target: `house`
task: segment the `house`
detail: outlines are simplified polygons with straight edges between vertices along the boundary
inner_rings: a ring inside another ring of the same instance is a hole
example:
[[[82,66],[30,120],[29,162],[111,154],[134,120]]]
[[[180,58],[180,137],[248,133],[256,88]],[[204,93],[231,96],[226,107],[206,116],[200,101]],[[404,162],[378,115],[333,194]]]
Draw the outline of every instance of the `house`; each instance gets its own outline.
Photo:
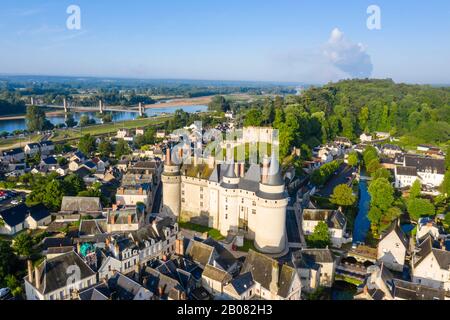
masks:
[[[186,300],[188,294],[193,288],[189,273],[182,269],[185,267],[183,258],[179,260],[170,260],[166,263],[160,264],[160,261],[156,261],[160,266],[150,267],[145,267],[142,272],[143,283],[144,287],[154,294],[154,298],[158,300]]]
[[[393,276],[383,264],[379,265],[381,266],[375,265],[368,268],[368,275],[364,281],[363,285],[359,288],[359,292],[354,298],[357,300],[446,300],[446,294],[444,290],[430,287],[420,284],[394,278]]]
[[[145,213],[143,208],[139,206],[134,207],[136,208],[127,208],[118,210],[116,208],[112,210],[108,210],[106,218],[106,229],[108,233],[119,232],[127,232],[139,230],[140,228],[144,226]]]
[[[165,131],[163,130],[157,130],[156,134],[156,138],[160,139],[164,139],[166,136]]]
[[[222,296],[224,292],[224,287],[232,280],[232,276],[226,271],[208,264],[205,267],[202,274],[202,286],[211,294],[215,296]]]
[[[351,140],[345,137],[336,137],[334,141],[334,142],[336,145],[340,145],[348,148],[352,147],[352,143]]]
[[[51,215],[48,209],[41,204],[32,207],[28,207],[24,202],[14,207],[10,207],[0,212],[0,217],[4,224],[3,226],[0,226],[0,234],[7,235],[13,235],[24,229],[37,229],[45,226],[51,223]]]
[[[53,142],[48,140],[40,142],[40,146],[41,154],[46,155],[53,154],[54,150],[55,150],[55,146]]]
[[[225,113],[225,118],[232,120],[233,120],[234,116],[232,111],[228,111],[226,112]]]
[[[39,170],[42,172],[48,172],[55,171],[60,168],[60,167],[56,158],[52,156],[50,157],[49,157],[42,159],[39,165]]]
[[[431,236],[427,236],[417,247],[412,257],[412,269],[411,274],[412,278],[412,282],[434,288],[439,289],[450,290],[450,252],[443,249],[433,248],[433,240]]]
[[[401,229],[398,222],[394,221],[389,228],[384,234],[378,244],[377,251],[377,261],[384,264],[388,268],[395,271],[402,272],[404,267],[405,262],[406,254],[409,249],[409,240]]]
[[[128,206],[135,206],[139,203],[143,203],[147,208],[151,208],[153,201],[154,194],[155,188],[153,187],[153,183],[154,179],[152,174],[127,174],[122,177],[121,186],[117,189],[116,198],[116,203]]]
[[[393,276],[389,269],[382,264],[380,266],[376,265],[370,266],[367,270],[368,275],[365,279],[363,283],[358,289],[359,290],[354,297],[355,300],[393,300],[393,295],[391,290],[393,283]]]
[[[70,215],[76,215],[72,218],[78,220],[79,215],[86,216],[91,216],[95,217],[102,214],[102,207],[100,202],[100,198],[96,197],[80,197],[64,196],[62,200],[61,209],[59,213],[60,216],[66,216],[70,219]]]
[[[386,144],[382,146],[381,150],[382,154],[386,155],[387,156],[394,157],[399,154],[402,154],[403,152],[403,151],[399,146],[390,144]]]
[[[145,129],[143,128],[136,128],[135,135],[136,133],[136,136],[140,135],[144,135],[145,131]]]
[[[97,167],[96,163],[90,160],[89,160],[85,162],[79,167],[86,167],[90,172],[94,172],[97,171]]]
[[[15,148],[10,150],[2,152],[2,157],[3,161],[11,163],[24,161],[23,160],[25,159],[25,153],[23,149],[21,148]]]
[[[126,129],[119,129],[117,132],[116,138],[119,139],[123,139],[123,140],[132,142],[134,139],[134,137],[130,130]]]
[[[25,144],[24,151],[27,156],[32,157],[39,153],[40,151],[40,147],[39,143],[30,143],[26,145]]]
[[[320,287],[329,287],[333,286],[336,264],[334,257],[330,249],[306,249],[295,251],[292,255],[292,262],[299,274],[302,286],[302,291],[309,292],[315,291]]]
[[[360,139],[361,143],[365,143],[370,142],[368,143],[372,142],[373,138],[374,137],[370,134],[369,134],[364,133],[360,135]]]
[[[250,250],[246,258],[243,266],[240,272],[240,275],[235,278],[227,285],[223,289],[225,295],[232,299],[241,300],[259,299],[268,300],[300,300],[301,288],[301,284],[299,276],[296,269],[287,264],[280,265],[277,261],[261,253]]]
[[[102,159],[98,157],[94,157],[91,161],[95,164],[97,172],[100,173],[105,173],[107,165],[108,166],[109,166],[109,162],[106,158]]]
[[[175,251],[175,243],[177,239],[179,230],[177,223],[173,223],[170,219],[164,219],[158,218],[148,225],[136,231],[133,231],[125,235],[117,234],[107,238],[105,242],[105,249],[102,253],[103,257],[101,266],[99,269],[99,279],[112,277],[114,270],[126,274],[134,270],[137,265],[143,265],[152,260],[170,255]]]
[[[341,247],[344,241],[345,233],[347,222],[344,214],[339,210],[311,209],[304,209],[302,215],[302,225],[303,231],[306,236],[311,235],[314,231],[315,227],[321,222],[325,222],[327,225],[330,233],[332,245],[339,248]]]
[[[421,184],[430,188],[439,188],[443,182],[445,173],[445,160],[426,157],[415,155],[405,155],[403,158],[398,160],[402,163],[396,166],[395,171],[395,188],[401,188],[410,187],[416,180],[420,180]]]
[[[32,266],[31,261],[28,262],[28,276],[25,277],[25,289],[27,300],[69,300],[75,298],[79,292],[97,283],[97,279],[96,274],[82,258],[76,252],[73,251],[57,256],[51,259],[46,259],[36,266],[34,272]]]
[[[125,301],[130,300],[143,301],[152,299],[153,295],[149,290],[144,287],[138,282],[129,277],[117,271],[113,276],[106,281],[100,284],[79,293],[78,298],[80,300],[116,300]]]
[[[70,158],[69,160],[70,162],[74,161],[78,161],[80,163],[84,163],[82,162],[86,161],[86,157],[81,151],[77,150]]]
[[[419,219],[417,226],[416,240],[419,242],[424,239],[427,235],[431,235],[434,240],[438,240],[440,232],[438,227],[435,221],[432,219],[425,217],[423,217]]]

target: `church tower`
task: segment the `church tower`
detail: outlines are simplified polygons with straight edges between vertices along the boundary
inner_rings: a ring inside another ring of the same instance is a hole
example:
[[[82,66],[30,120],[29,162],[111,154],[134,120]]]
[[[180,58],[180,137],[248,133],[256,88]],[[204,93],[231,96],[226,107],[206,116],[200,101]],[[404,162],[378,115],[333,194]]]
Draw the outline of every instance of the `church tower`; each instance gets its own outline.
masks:
[[[161,178],[163,186],[163,208],[162,210],[174,217],[177,221],[180,215],[181,205],[181,183],[180,166],[172,162],[171,157],[171,152],[170,148],[167,148],[166,153],[166,157],[164,166],[164,170]]]

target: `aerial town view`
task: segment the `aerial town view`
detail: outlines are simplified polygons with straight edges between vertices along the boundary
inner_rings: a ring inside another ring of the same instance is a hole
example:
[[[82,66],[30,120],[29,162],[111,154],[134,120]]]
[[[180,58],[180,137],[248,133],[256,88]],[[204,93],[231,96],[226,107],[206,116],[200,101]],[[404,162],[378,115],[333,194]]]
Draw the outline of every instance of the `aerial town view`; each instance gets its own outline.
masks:
[[[94,300],[147,300],[157,305],[169,300],[181,307],[173,313],[210,318],[214,313],[271,315],[274,300],[330,301],[393,300],[450,300],[450,41],[450,3],[439,1],[262,1],[86,1],[25,1],[0,1],[0,306],[10,301],[63,300],[86,304]],[[225,311],[207,307],[213,300],[225,306]]]

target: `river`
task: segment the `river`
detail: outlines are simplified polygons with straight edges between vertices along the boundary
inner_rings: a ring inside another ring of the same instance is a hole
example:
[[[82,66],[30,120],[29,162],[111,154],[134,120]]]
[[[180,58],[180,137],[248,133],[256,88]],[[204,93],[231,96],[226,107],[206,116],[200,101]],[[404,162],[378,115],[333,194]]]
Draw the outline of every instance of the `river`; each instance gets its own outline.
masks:
[[[193,105],[191,106],[180,106],[174,107],[154,108],[150,108],[145,111],[146,115],[150,117],[160,115],[164,113],[173,113],[180,108],[186,112],[193,113],[199,111],[203,112],[207,110],[207,106],[203,105]],[[26,126],[25,119],[0,119],[0,132],[6,131],[10,133],[16,130],[25,130]],[[135,119],[138,117],[138,113],[132,112],[112,112],[113,118],[113,122],[117,122]],[[96,112],[78,112],[73,114],[75,121],[79,121],[80,117],[83,115],[87,115],[91,118],[95,119],[98,124],[100,121],[100,119],[96,117]],[[65,122],[65,118],[63,114],[59,115],[49,116],[47,118],[55,125],[61,124]]]
[[[353,241],[354,244],[360,242],[364,243],[366,239],[367,234],[370,229],[370,222],[368,218],[368,214],[370,207],[370,203],[371,199],[368,190],[368,180],[361,179],[359,183],[359,194],[358,213],[356,217],[354,222]],[[363,175],[363,172],[360,173]]]

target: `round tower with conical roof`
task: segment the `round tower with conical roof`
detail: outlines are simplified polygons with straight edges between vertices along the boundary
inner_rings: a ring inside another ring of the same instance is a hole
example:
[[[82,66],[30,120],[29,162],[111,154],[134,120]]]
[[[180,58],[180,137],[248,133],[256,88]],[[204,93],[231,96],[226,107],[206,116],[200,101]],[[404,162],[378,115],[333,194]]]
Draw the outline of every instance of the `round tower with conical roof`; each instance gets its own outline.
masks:
[[[166,157],[164,166],[164,170],[162,174],[161,180],[163,185],[163,210],[172,215],[173,215],[177,221],[180,215],[181,205],[181,181],[180,166],[174,163],[171,159],[171,152],[170,148],[167,148],[166,153]]]
[[[237,222],[239,221],[238,213],[239,215],[239,183],[240,179],[236,173],[234,161],[229,161],[229,163],[223,165],[227,167],[225,167],[224,175],[220,184],[219,201],[220,205],[219,212],[220,210],[219,229],[220,233],[225,236],[228,234],[228,231],[238,231],[238,226]]]
[[[257,226],[255,234],[255,247],[260,251],[264,253],[274,254],[281,253],[286,249],[286,213],[288,202],[288,198],[283,179],[281,175],[281,168],[274,152],[272,155],[269,168],[267,160],[263,162],[261,181],[259,185],[259,189],[256,194],[258,198],[257,203]]]

